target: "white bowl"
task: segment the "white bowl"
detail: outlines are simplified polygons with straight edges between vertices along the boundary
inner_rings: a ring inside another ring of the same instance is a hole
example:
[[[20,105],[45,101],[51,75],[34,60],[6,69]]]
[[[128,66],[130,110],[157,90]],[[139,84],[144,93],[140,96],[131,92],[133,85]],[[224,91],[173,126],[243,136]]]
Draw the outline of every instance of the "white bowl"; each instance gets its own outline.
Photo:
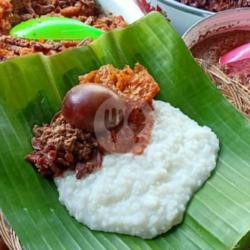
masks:
[[[174,0],[158,0],[158,4],[164,12],[166,12],[167,16],[171,21],[173,25],[180,34],[182,34],[197,22],[201,20],[206,17],[210,16],[214,14],[214,12],[212,12],[200,9],[183,4]]]
[[[250,30],[250,8],[244,7],[245,8],[232,9],[219,12],[218,13],[199,22],[194,25],[188,30],[186,32],[182,37],[187,46],[191,48],[199,42],[211,36],[222,33],[235,30]]]

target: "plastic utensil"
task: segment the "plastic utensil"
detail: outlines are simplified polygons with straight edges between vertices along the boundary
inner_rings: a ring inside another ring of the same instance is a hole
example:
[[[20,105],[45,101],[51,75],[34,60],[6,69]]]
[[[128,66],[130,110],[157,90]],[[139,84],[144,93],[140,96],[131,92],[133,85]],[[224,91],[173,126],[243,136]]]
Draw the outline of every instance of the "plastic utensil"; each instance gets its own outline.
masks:
[[[78,20],[69,18],[61,17],[41,17],[39,18],[32,19],[23,22],[19,24],[12,29],[10,33],[12,36],[29,39],[37,40],[41,39],[52,40],[82,40],[88,38],[96,39],[105,32],[101,30],[86,24]]]
[[[221,57],[220,56],[219,63],[219,64],[223,65],[239,61],[247,59],[250,59],[250,43],[247,43],[230,51]]]

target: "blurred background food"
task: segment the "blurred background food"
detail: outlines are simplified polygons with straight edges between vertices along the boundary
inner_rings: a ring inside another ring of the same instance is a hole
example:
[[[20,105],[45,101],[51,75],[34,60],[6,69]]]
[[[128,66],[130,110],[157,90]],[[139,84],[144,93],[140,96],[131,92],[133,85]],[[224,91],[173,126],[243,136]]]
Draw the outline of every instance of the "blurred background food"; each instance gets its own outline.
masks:
[[[90,43],[90,40],[82,41],[58,42],[52,41],[46,41],[42,39],[39,41],[30,41],[19,38],[14,38],[9,35],[10,29],[17,24],[21,23],[23,21],[42,16],[60,16],[78,19],[84,23],[106,31],[112,30],[116,28],[126,27],[127,23],[123,17],[124,16],[107,15],[95,0],[20,0],[0,0],[0,61],[19,56],[40,52],[46,55],[52,55],[68,48],[74,47]]]
[[[204,69],[212,78],[222,92],[241,112],[250,117],[250,59],[229,64],[221,65],[219,63],[220,58],[232,49],[250,42],[250,10],[244,7],[250,7],[250,1],[246,0],[233,1],[231,0],[144,0],[135,0],[145,13],[154,10],[160,11],[166,15],[178,32],[182,35],[185,42],[190,49],[193,55]]]
[[[61,16],[79,19],[81,21],[94,26],[101,29],[105,30],[109,30],[118,27],[126,26],[125,20],[121,17],[107,17],[103,12],[99,5],[93,0],[20,0],[0,0],[1,25],[0,30],[2,34],[8,34],[11,27],[21,22],[29,19],[38,17],[46,15],[53,16]]]
[[[244,44],[249,43],[250,39],[250,10],[242,8],[242,9],[224,11],[203,20],[199,22],[184,34],[183,38],[185,42],[190,49],[194,57],[198,59],[199,62],[208,73],[213,77],[214,81],[227,98],[243,113],[250,117],[250,59],[241,60],[236,62],[223,65],[219,64],[220,57],[224,55],[228,52]]]

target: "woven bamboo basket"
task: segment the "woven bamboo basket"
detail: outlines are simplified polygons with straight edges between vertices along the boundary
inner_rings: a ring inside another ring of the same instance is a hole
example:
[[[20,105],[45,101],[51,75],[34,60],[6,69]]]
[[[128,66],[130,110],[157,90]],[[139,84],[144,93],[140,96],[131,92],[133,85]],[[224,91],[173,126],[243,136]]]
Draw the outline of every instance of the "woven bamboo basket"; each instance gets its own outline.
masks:
[[[218,87],[223,93],[230,102],[241,112],[250,119],[250,89],[249,89],[241,84],[236,80],[232,80],[227,76],[217,67],[213,65],[210,65],[204,61],[200,60],[197,60],[198,62],[208,74]],[[11,250],[23,250],[17,236],[10,226],[4,218],[3,214],[0,211],[0,235],[7,246]]]
[[[247,117],[250,119],[250,88],[246,87],[246,86],[241,84],[239,80],[236,79],[234,80],[230,78],[216,66],[214,65],[209,64],[203,60],[197,59],[198,62],[208,74],[227,99],[242,113]]]
[[[1,211],[0,214],[0,239],[1,237],[3,241],[10,250],[22,250],[21,244],[20,243],[15,233],[11,228],[5,219]]]

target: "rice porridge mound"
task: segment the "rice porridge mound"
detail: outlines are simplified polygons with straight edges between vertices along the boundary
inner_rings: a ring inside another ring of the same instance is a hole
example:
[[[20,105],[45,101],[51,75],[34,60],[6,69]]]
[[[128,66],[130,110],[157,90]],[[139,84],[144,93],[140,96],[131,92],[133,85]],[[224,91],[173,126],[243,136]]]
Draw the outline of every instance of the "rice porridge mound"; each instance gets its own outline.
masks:
[[[145,151],[143,155],[123,154],[112,154],[104,156],[103,167],[100,171],[90,175],[85,179],[77,180],[73,172],[67,172],[64,177],[54,178],[58,189],[60,200],[66,207],[71,215],[91,229],[133,235],[146,239],[150,239],[165,232],[182,221],[186,206],[192,195],[206,180],[216,165],[217,154],[219,149],[219,142],[215,134],[207,127],[202,127],[186,116],[178,109],[174,108],[170,105],[161,101],[154,101],[154,125],[151,142]]]

